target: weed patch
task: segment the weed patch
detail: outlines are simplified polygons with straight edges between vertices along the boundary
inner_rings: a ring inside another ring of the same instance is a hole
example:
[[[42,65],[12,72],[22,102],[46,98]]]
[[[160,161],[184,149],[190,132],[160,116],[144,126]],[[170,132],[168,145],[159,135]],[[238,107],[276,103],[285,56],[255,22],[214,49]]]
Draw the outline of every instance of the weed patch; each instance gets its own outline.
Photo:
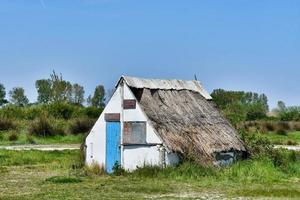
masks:
[[[48,178],[44,181],[53,183],[57,184],[61,184],[74,183],[78,183],[82,182],[82,179],[81,179],[77,177],[67,177],[59,176],[56,176]]]

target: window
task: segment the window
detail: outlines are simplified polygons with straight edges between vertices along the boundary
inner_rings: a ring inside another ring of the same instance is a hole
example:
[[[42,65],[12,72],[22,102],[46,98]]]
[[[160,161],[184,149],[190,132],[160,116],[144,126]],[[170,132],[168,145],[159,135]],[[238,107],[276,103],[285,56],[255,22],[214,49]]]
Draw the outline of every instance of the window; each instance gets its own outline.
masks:
[[[126,109],[136,109],[136,100],[132,99],[126,99],[124,100],[123,101],[123,108]]]
[[[126,144],[146,144],[146,122],[124,122],[124,128],[123,143]]]

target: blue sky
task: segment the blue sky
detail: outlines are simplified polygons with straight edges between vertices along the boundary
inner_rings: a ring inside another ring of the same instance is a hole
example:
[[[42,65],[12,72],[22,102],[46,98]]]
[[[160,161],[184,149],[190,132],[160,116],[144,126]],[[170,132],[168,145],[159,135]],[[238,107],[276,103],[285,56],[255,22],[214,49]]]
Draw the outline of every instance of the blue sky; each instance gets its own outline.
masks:
[[[36,101],[35,80],[48,77],[53,69],[62,73],[65,79],[82,84],[86,89],[86,95],[91,94],[96,84],[104,84],[106,88],[112,88],[119,77],[123,74],[153,78],[167,78],[190,79],[196,74],[203,84],[210,92],[216,88],[239,90],[254,91],[267,94],[272,108],[278,100],[283,100],[289,105],[300,105],[300,1],[296,0],[206,0],[190,0],[186,1],[176,0],[72,0],[0,0],[0,82],[4,84],[8,90],[17,86],[23,86],[31,101]]]

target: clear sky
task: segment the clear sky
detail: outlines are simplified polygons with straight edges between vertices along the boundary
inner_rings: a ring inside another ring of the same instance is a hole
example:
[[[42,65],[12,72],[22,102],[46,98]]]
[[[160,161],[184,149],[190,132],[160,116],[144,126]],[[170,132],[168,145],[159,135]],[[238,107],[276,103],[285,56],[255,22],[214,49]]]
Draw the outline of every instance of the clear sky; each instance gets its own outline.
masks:
[[[300,105],[300,0],[191,0],[43,0],[0,0],[0,82],[4,84],[7,90],[17,86],[23,86],[31,101],[36,101],[35,80],[48,77],[52,69],[62,73],[65,79],[82,84],[86,89],[86,94],[91,93],[97,84],[104,84],[106,88],[112,88],[122,74],[154,78],[164,78],[193,79],[194,73],[210,92],[216,88],[236,90],[254,91],[267,94],[272,108],[278,100],[283,100],[289,105]]]

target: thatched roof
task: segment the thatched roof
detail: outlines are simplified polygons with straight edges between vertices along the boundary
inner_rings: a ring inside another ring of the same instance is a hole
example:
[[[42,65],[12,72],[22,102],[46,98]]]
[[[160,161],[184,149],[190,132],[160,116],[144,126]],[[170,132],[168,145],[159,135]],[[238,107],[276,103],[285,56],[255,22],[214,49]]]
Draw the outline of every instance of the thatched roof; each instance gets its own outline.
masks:
[[[204,89],[202,85],[199,81],[191,80],[188,81],[184,80],[172,80],[152,79],[147,79],[132,77],[126,76],[122,76],[121,80],[124,80],[129,87],[142,89],[143,88],[151,89],[172,90],[188,90],[197,92],[201,94],[202,96],[208,100],[211,100],[212,98],[208,92]]]
[[[171,151],[179,153],[191,157],[202,164],[208,164],[215,161],[216,152],[239,151],[246,151],[242,141],[237,132],[225,118],[221,114],[213,101],[207,100],[201,92],[192,90],[189,88],[179,88],[173,87],[169,89],[145,87],[143,89],[141,85],[129,84],[130,87],[137,99],[137,100],[151,122],[157,133],[162,140],[165,146]]]

